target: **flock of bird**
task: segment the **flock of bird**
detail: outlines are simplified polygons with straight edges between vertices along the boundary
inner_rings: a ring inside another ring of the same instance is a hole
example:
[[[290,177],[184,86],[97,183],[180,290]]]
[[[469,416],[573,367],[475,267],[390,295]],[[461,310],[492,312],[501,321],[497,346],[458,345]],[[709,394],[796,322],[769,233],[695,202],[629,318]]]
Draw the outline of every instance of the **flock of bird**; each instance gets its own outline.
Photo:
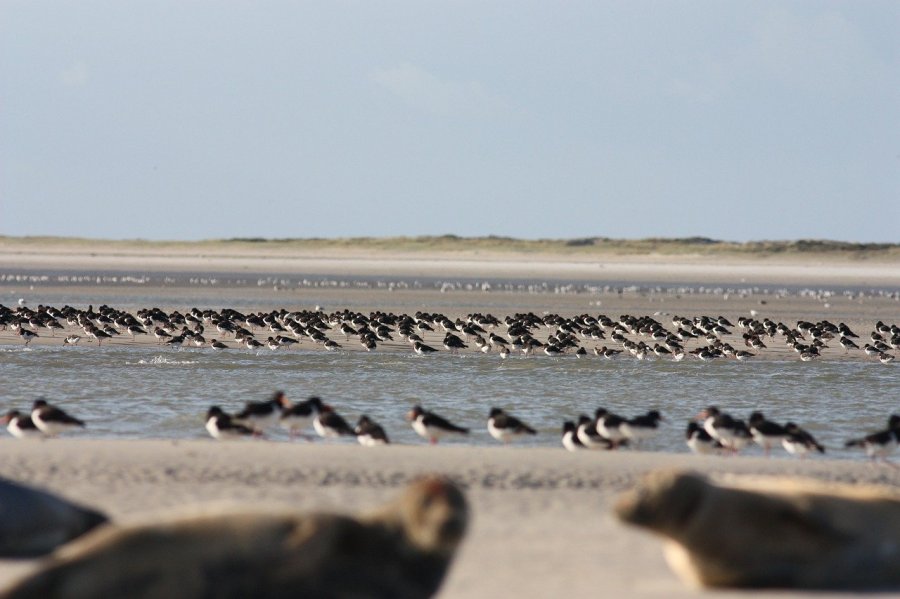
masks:
[[[316,396],[297,403],[290,402],[283,391],[276,391],[268,401],[247,402],[242,410],[232,415],[227,413],[218,406],[213,406],[207,411],[206,429],[212,437],[221,440],[264,435],[267,428],[279,424],[287,430],[292,438],[299,434],[311,439],[303,433],[311,427],[322,438],[355,437],[362,446],[389,445],[389,438],[383,427],[366,415],[361,415],[354,428],[329,405]],[[456,425],[416,404],[406,416],[415,432],[433,444],[448,435],[469,435],[470,429]],[[491,408],[486,427],[492,438],[507,444],[521,435],[536,435],[537,431],[499,408]]]
[[[743,361],[754,357],[779,343],[805,361],[817,359],[827,350],[841,354],[860,353],[886,364],[896,359],[891,351],[900,349],[900,326],[878,321],[865,342],[845,323],[799,321],[793,326],[766,318],[740,317],[735,325],[723,316],[672,317],[669,329],[653,316],[622,315],[617,319],[586,314],[570,317],[554,314],[516,313],[501,320],[490,314],[476,313],[454,319],[438,313],[397,314],[377,311],[366,314],[345,309],[329,313],[319,310],[276,310],[244,314],[229,307],[218,311],[193,308],[184,313],[145,307],[133,313],[105,306],[83,310],[68,306],[8,307],[0,304],[0,330],[12,330],[27,346],[35,337],[73,329],[61,339],[65,345],[74,345],[84,338],[101,343],[119,337],[153,336],[160,345],[221,350],[245,348],[251,350],[276,350],[309,342],[330,351],[344,350],[353,338],[364,351],[373,351],[385,344],[405,345],[417,354],[469,351],[498,354],[502,359],[514,355],[530,356],[539,353],[553,357],[572,355],[581,358],[592,354],[610,360],[624,354],[640,360],[653,359],[683,360],[688,356],[704,361],[728,358]]]
[[[266,436],[267,429],[281,425],[293,438],[300,435],[309,440],[307,433],[310,427],[322,438],[354,437],[362,446],[370,447],[390,444],[385,428],[366,415],[361,415],[354,428],[334,408],[317,397],[294,403],[281,391],[276,391],[269,400],[247,402],[239,412],[231,415],[218,406],[210,407],[206,415],[205,429],[217,441]],[[686,443],[692,452],[702,454],[736,454],[751,443],[759,444],[767,457],[775,446],[781,445],[788,453],[802,458],[811,452],[825,453],[825,448],[810,434],[792,421],[782,425],[768,419],[760,411],[754,411],[746,421],[736,418],[714,406],[702,410],[687,426]],[[570,420],[563,423],[561,443],[569,451],[599,449],[614,450],[624,446],[636,447],[659,432],[662,415],[656,409],[629,419],[599,407],[592,418],[583,413],[576,422]],[[4,418],[9,432],[16,438],[51,437],[70,430],[85,428],[85,423],[41,398],[35,401],[29,414],[11,409]],[[416,404],[405,416],[415,432],[433,445],[446,436],[470,434],[470,429],[453,423],[441,416]],[[900,415],[894,414],[889,417],[886,429],[847,441],[845,448],[860,447],[874,461],[879,459],[889,464],[888,458],[900,444]],[[500,408],[493,407],[489,412],[486,427],[492,438],[507,444],[522,436],[538,434],[537,430]]]
[[[759,411],[752,412],[747,420],[736,418],[713,405],[700,412],[694,420],[689,421],[685,434],[687,446],[693,453],[735,455],[752,443],[759,445],[768,458],[773,447],[782,446],[787,453],[801,458],[812,452],[825,453],[825,448],[808,432],[795,423],[789,421],[783,425],[768,419]],[[603,408],[598,408],[593,419],[584,413],[576,421],[566,421],[563,426],[562,445],[571,452],[586,449],[613,449],[626,444],[638,445],[640,441],[656,434],[662,418],[658,411],[652,410],[641,416],[627,418],[611,413]],[[860,447],[873,460],[881,459],[887,463],[888,456],[895,451],[900,443],[900,415],[891,415],[886,430],[845,442],[845,448]]]
[[[455,320],[438,313],[397,314],[377,311],[366,314],[345,309],[328,313],[321,310],[276,310],[243,314],[235,309],[174,311],[146,308],[131,312],[102,305],[97,310],[47,306],[10,308],[0,304],[0,330],[13,330],[27,345],[42,332],[52,337],[69,327],[83,333],[68,332],[62,342],[72,346],[84,337],[102,342],[117,337],[155,336],[157,344],[224,350],[238,348],[275,350],[308,342],[330,351],[341,350],[353,337],[366,352],[387,344],[407,345],[418,355],[438,353],[437,342],[426,343],[427,336],[437,337],[446,352],[476,351],[506,358],[514,354],[585,357],[591,354],[607,359],[629,356],[639,360],[658,359],[683,360],[687,355],[702,361],[721,359],[748,360],[780,342],[805,362],[821,357],[827,349],[843,353],[860,352],[885,364],[895,360],[889,351],[900,349],[900,327],[878,321],[861,348],[858,335],[845,323],[799,321],[793,326],[763,318],[738,317],[736,325],[723,316],[672,317],[669,329],[653,316],[622,315],[615,320],[607,316],[518,313],[500,319],[490,314],[475,313]],[[208,410],[205,429],[217,439],[263,435],[268,426],[279,423],[294,436],[312,428],[321,437],[354,436],[365,446],[389,443],[385,430],[365,414],[353,427],[318,397],[292,404],[281,392],[266,402],[251,402],[233,416],[215,405]],[[738,452],[751,441],[760,445],[767,454],[780,443],[789,453],[801,455],[825,449],[795,423],[776,424],[757,411],[745,422],[709,407],[686,431],[688,446],[697,453]],[[636,446],[656,433],[663,417],[655,410],[628,419],[598,408],[593,417],[583,414],[563,426],[562,444],[571,450]],[[38,399],[30,416],[12,410],[6,417],[9,432],[18,437],[53,435],[85,424]],[[468,430],[418,406],[407,415],[414,431],[434,444],[445,435],[466,435]],[[497,407],[488,414],[488,432],[497,440],[507,443],[520,436],[537,434],[535,430]],[[867,438],[847,445],[864,447],[872,459],[884,457],[898,445],[898,423],[893,421],[877,440]],[[217,337],[206,338],[213,329]]]

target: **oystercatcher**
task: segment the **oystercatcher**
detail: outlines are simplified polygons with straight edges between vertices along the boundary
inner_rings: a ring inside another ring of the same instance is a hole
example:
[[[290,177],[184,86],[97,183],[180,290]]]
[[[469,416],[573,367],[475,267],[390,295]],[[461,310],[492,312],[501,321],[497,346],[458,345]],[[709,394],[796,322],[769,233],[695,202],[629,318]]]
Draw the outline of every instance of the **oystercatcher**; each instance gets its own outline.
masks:
[[[464,349],[468,347],[461,339],[452,333],[447,332],[443,341],[443,344],[446,349],[452,353],[457,353],[460,349]]]
[[[438,350],[434,348],[419,341],[415,341],[413,346],[414,352],[418,355],[423,355],[437,352]]]
[[[231,416],[226,413],[218,406],[213,406],[208,409],[206,420],[205,428],[212,437],[218,440],[231,440],[235,439],[248,438],[258,434],[256,431],[244,425],[233,421]]]
[[[266,428],[273,425],[278,422],[281,412],[282,407],[288,403],[288,401],[283,391],[276,391],[269,400],[259,402],[255,401],[246,402],[244,408],[232,417],[237,421],[261,432]]]
[[[411,422],[412,427],[416,433],[424,438],[429,440],[431,444],[437,444],[439,439],[449,434],[459,434],[466,435],[469,433],[469,429],[455,425],[438,415],[423,409],[420,405],[416,405],[407,415],[407,420]]]
[[[783,440],[787,438],[788,432],[783,426],[766,419],[762,413],[758,411],[754,411],[750,416],[748,422],[750,431],[754,441],[763,448],[764,452],[767,457],[770,455],[771,449],[774,445],[782,444]]]
[[[787,435],[782,441],[782,445],[787,452],[793,455],[797,455],[804,459],[807,453],[814,450],[824,454],[826,449],[816,441],[811,434],[792,422],[785,423],[785,428]]]
[[[610,449],[614,448],[614,444],[608,439],[604,437],[597,431],[596,420],[591,418],[586,414],[582,414],[578,417],[576,432],[576,438],[582,446],[587,449]]]
[[[295,404],[283,405],[280,420],[281,425],[288,430],[291,437],[295,437],[299,431],[305,429],[312,424],[316,416],[321,412],[323,405],[321,399],[317,397],[310,397],[309,399]],[[310,440],[310,436],[300,433],[305,439]]]
[[[20,337],[24,340],[26,346],[35,338],[40,336],[35,332],[31,331],[31,330],[20,327],[18,333]]]
[[[845,447],[862,447],[873,462],[880,458],[884,462],[890,464],[887,458],[897,449],[898,443],[900,443],[900,415],[892,414],[888,421],[888,429],[871,434],[859,439],[850,440],[845,443]]]
[[[575,423],[571,421],[565,421],[562,430],[562,438],[561,440],[563,447],[569,451],[577,451],[584,448],[584,446],[578,437],[576,429]]]
[[[493,438],[506,444],[515,439],[524,435],[536,435],[537,431],[524,423],[514,416],[507,414],[504,410],[495,407],[490,410],[487,426],[488,432]]]
[[[717,440],[710,436],[708,432],[695,421],[689,421],[686,433],[686,442],[689,448],[693,453],[702,454],[709,454],[716,453],[723,448],[722,444]]]
[[[703,423],[703,428],[710,436],[718,441],[726,448],[734,452],[738,451],[745,446],[751,435],[744,422],[736,419],[726,413],[721,412],[716,406],[710,406],[701,412],[698,417]]]
[[[326,404],[322,404],[320,409],[313,421],[313,427],[317,434],[324,438],[335,438],[343,436],[355,436],[354,429],[330,406]]]
[[[54,436],[66,431],[86,427],[83,421],[71,416],[61,409],[50,404],[45,399],[39,399],[34,401],[31,418],[33,422],[41,432],[49,436]]]
[[[11,410],[4,416],[3,420],[7,425],[7,430],[15,437],[20,439],[31,438],[38,438],[43,437],[42,431],[36,427],[30,416],[23,414],[17,410]]]
[[[359,419],[355,428],[354,432],[358,441],[361,445],[369,447],[390,444],[389,440],[383,428],[366,415],[362,415]]]
[[[618,415],[609,412],[603,408],[598,408],[595,413],[596,421],[596,428],[598,433],[612,442],[614,448],[620,446],[627,438],[622,427],[626,423],[626,419]]]
[[[655,410],[650,410],[646,414],[632,418],[624,422],[620,427],[622,432],[631,442],[636,444],[643,440],[651,438],[657,434],[659,430],[659,424],[663,419],[659,411]]]

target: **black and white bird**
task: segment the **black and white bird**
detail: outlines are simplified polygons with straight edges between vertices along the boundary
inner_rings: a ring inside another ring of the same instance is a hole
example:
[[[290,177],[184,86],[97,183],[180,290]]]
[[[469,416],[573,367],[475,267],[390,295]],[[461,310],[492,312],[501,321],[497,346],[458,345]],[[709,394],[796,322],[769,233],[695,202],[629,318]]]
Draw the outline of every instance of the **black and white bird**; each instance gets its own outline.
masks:
[[[287,402],[286,394],[282,391],[276,391],[269,400],[263,401],[254,401],[246,402],[244,407],[241,411],[234,415],[234,420],[261,432],[267,428],[278,423],[282,408]]]
[[[603,408],[598,408],[595,413],[597,432],[612,443],[616,448],[628,440],[622,427],[626,423],[626,419],[618,415],[612,413]]]
[[[407,415],[407,419],[416,433],[428,440],[432,444],[436,444],[442,437],[453,434],[466,435],[469,433],[469,429],[455,425],[438,415],[423,409],[420,405],[416,405]]]
[[[230,415],[226,413],[218,406],[211,406],[207,413],[205,427],[207,431],[214,439],[221,440],[233,440],[253,437],[259,433],[249,427],[234,421]]]
[[[849,448],[854,447],[862,447],[873,462],[879,458],[886,463],[889,463],[887,458],[895,451],[900,443],[900,415],[892,414],[888,421],[888,429],[868,435],[862,438],[850,440],[845,443],[845,447]]]
[[[11,410],[3,417],[3,421],[7,426],[8,432],[18,439],[37,438],[43,437],[43,434],[36,426],[29,415],[23,414],[17,410]]]
[[[564,448],[572,452],[584,449],[584,446],[578,437],[575,423],[571,421],[565,421],[562,428],[562,436],[561,441]]]
[[[61,409],[50,404],[45,399],[39,399],[34,402],[31,414],[31,419],[40,431],[49,436],[54,436],[70,430],[74,430],[86,427],[83,421],[71,416]]]
[[[444,347],[449,351],[453,353],[457,353],[460,349],[464,349],[468,347],[462,340],[462,339],[453,334],[449,332],[445,335],[443,342]]]
[[[754,411],[750,416],[748,420],[749,428],[754,441],[763,448],[764,454],[769,457],[772,447],[783,444],[781,443],[788,435],[787,430],[781,425],[769,420],[759,411]]]
[[[710,406],[699,414],[704,429],[710,436],[718,441],[727,449],[733,452],[739,452],[753,438],[746,424],[741,420],[735,419],[727,413],[721,412],[716,406]]]
[[[438,350],[434,348],[419,341],[415,341],[413,347],[415,353],[419,355],[431,354],[437,352]]]
[[[575,436],[583,448],[588,449],[612,449],[614,446],[610,440],[604,437],[597,431],[596,420],[591,418],[585,414],[581,414],[578,419]]]
[[[622,424],[620,428],[627,439],[633,444],[637,445],[642,441],[653,437],[658,433],[660,424],[664,420],[658,410],[650,410],[646,414],[629,419]]]
[[[358,442],[363,446],[370,447],[389,444],[390,442],[386,433],[382,426],[379,425],[366,415],[360,417],[354,430]]]
[[[289,433],[292,438],[299,434],[308,440],[311,439],[301,432],[313,424],[314,419],[322,410],[323,404],[320,398],[316,397],[311,397],[308,399],[298,403],[290,404],[282,408],[280,419],[281,426],[289,431]]]
[[[40,336],[37,333],[29,329],[23,327],[19,327],[18,334],[24,341],[26,346],[35,338]]]
[[[343,417],[338,414],[332,407],[326,404],[322,404],[320,409],[313,421],[313,427],[317,434],[324,438],[337,438],[343,436],[355,436],[354,430]]]
[[[806,431],[793,422],[789,422],[784,425],[787,435],[781,442],[785,450],[792,455],[796,455],[803,458],[811,451],[817,451],[824,454],[826,449],[816,441],[811,434]]]
[[[715,439],[696,421],[689,421],[686,433],[686,442],[689,448],[693,453],[700,454],[710,454],[717,453],[724,448],[721,443]]]
[[[490,410],[487,425],[488,432],[493,438],[506,444],[517,438],[527,435],[536,435],[537,431],[526,424],[514,416],[507,414],[504,410],[495,407]]]

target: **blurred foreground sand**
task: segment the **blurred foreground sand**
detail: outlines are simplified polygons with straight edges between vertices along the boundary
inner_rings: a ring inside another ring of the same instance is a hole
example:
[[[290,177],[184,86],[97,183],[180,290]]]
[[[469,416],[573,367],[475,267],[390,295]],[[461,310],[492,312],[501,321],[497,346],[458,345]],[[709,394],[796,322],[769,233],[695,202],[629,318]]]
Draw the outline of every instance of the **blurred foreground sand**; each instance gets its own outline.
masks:
[[[370,509],[398,492],[403,485],[420,473],[442,472],[465,484],[473,509],[473,525],[443,589],[442,597],[503,597],[696,596],[701,592],[683,587],[664,563],[659,541],[647,534],[617,522],[610,512],[615,498],[648,471],[661,468],[691,468],[712,474],[738,473],[804,475],[828,481],[880,483],[900,490],[900,470],[835,460],[739,459],[633,452],[587,452],[572,454],[563,450],[473,447],[396,446],[367,450],[361,447],[306,443],[183,441],[106,441],[70,439],[26,442],[0,440],[0,475],[46,488],[108,512],[115,520],[134,522],[153,518],[155,514],[190,514],[215,510],[265,510],[267,506],[347,512]],[[4,564],[0,571],[3,580],[28,568],[28,564]],[[703,596],[724,596],[728,594],[703,592]]]

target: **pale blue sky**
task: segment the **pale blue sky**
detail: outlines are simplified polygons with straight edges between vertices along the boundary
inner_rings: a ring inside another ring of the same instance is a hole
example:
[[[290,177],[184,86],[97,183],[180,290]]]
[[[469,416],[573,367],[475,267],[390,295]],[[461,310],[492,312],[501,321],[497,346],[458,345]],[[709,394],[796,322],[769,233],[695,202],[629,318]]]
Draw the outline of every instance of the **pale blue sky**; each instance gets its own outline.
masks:
[[[702,236],[733,240],[819,238],[900,242],[900,2],[719,2],[554,2],[500,1],[216,2],[185,0],[162,2],[1,0],[0,5],[0,234],[165,239],[443,234],[516,236],[524,238]]]

